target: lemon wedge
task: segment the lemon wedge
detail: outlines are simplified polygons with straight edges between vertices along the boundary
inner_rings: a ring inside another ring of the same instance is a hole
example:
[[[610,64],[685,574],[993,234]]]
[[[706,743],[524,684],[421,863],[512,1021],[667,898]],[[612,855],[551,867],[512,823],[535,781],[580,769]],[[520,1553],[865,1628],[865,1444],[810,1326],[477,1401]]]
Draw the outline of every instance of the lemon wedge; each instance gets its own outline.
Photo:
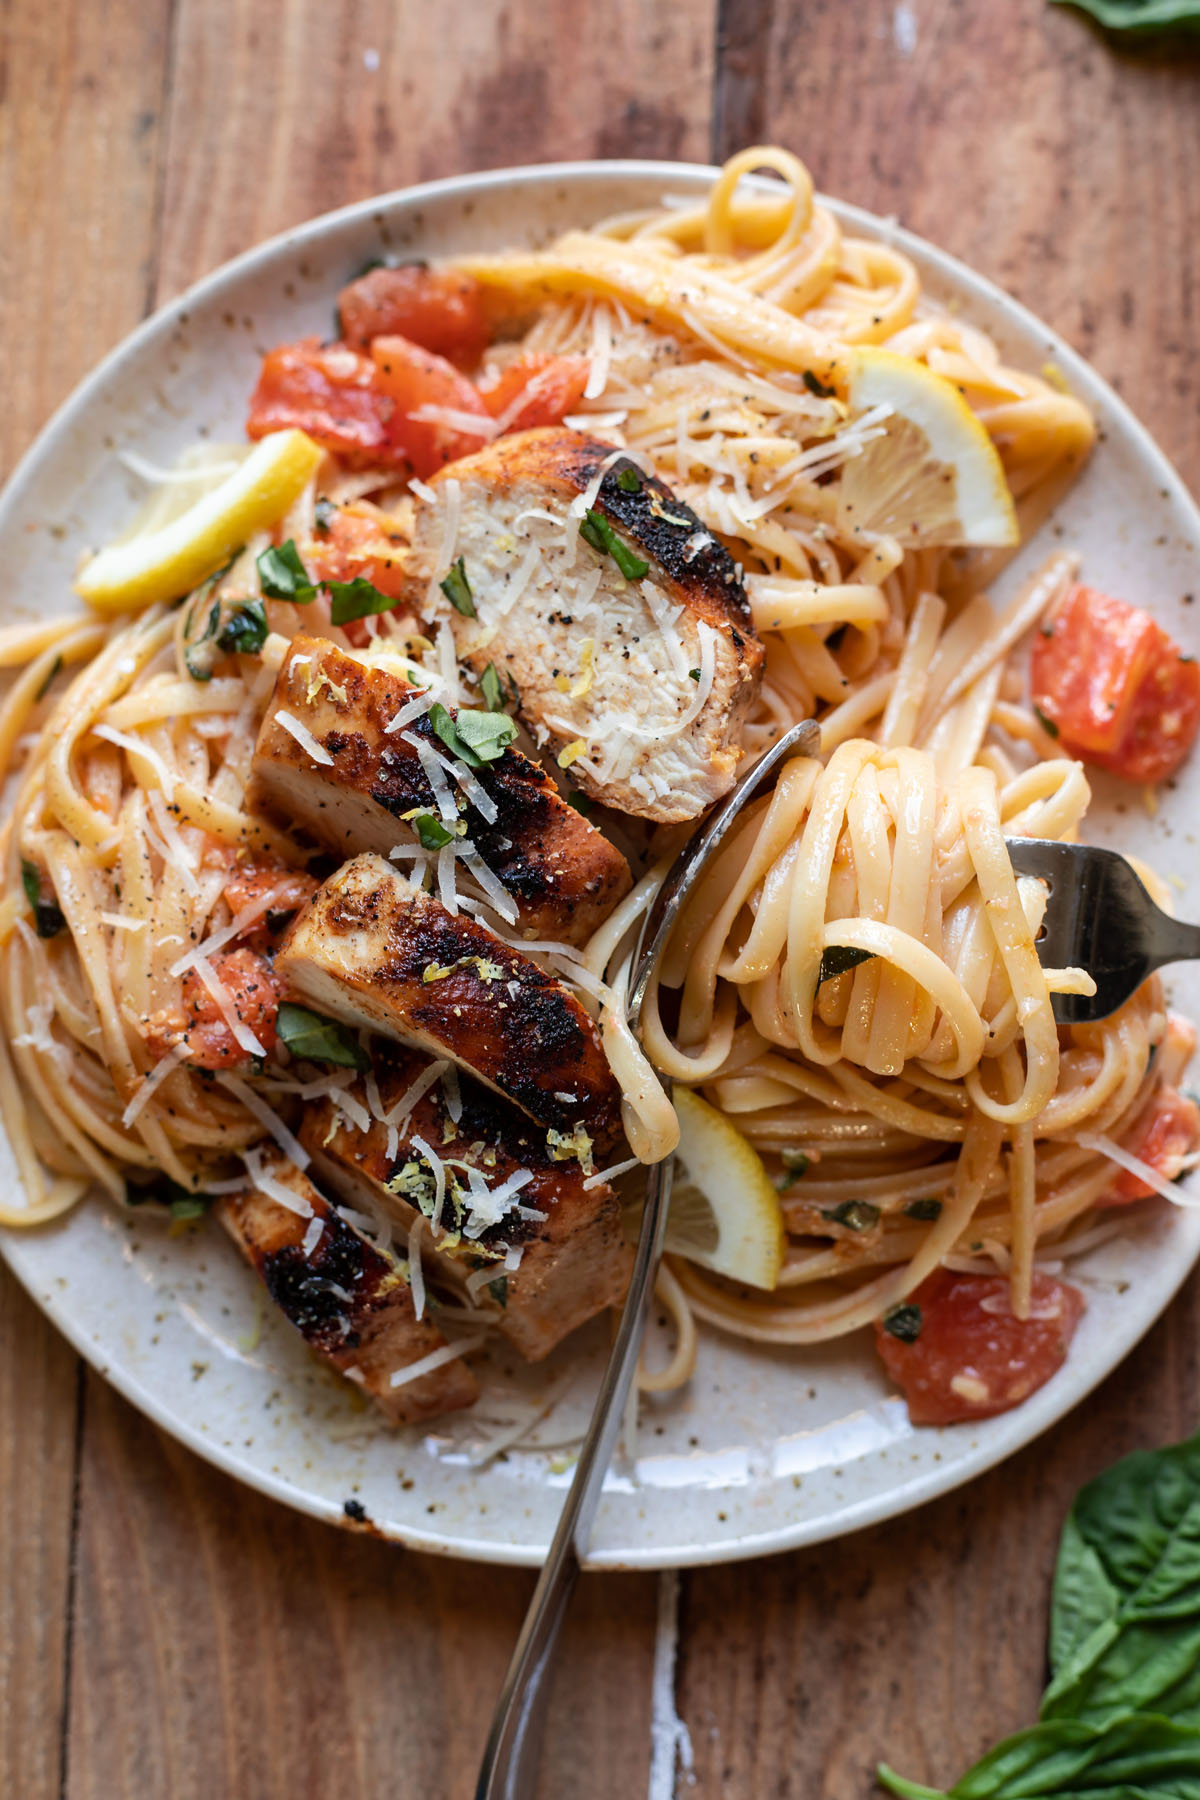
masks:
[[[291,429],[264,436],[237,469],[164,526],[102,549],[86,562],[75,582],[76,592],[99,613],[108,616],[139,610],[155,602],[178,599],[219,568],[255,532],[274,524],[300,494],[321,461],[323,450],[302,431]]]
[[[907,548],[931,545],[1002,546],[1019,543],[1017,519],[1002,462],[988,434],[955,385],[911,357],[878,348],[864,348],[855,351],[847,392],[852,415],[857,418],[881,406],[891,409],[882,419],[883,430],[842,466],[836,518],[842,531],[890,535]]]
[[[747,1139],[717,1110],[692,1091],[678,1086],[673,1096],[681,1130],[664,1244],[667,1250],[732,1279],[764,1290],[775,1288],[785,1251],[785,1231],[779,1198],[760,1158]]]

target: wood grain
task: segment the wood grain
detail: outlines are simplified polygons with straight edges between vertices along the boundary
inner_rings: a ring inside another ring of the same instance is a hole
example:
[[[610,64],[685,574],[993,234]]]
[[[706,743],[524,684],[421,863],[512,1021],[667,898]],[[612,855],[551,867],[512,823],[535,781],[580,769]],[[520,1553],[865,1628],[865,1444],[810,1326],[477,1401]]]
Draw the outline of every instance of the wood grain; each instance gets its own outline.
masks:
[[[1077,16],[1038,1],[894,0],[614,0],[597,16],[563,0],[463,0],[455,9],[369,0],[138,0],[0,0],[0,305],[9,333],[0,463],[6,469],[59,399],[143,310],[264,235],[364,194],[466,169],[558,157],[630,154],[703,158],[776,137],[804,154],[823,188],[900,218],[1007,285],[1068,336],[1125,392],[1193,483],[1200,481],[1200,379],[1194,370],[1200,243],[1191,215],[1200,138],[1200,65],[1157,52],[1118,53]],[[464,1800],[532,1577],[425,1558],[300,1519],[216,1474],[88,1376],[8,1279],[0,1275],[0,1793],[28,1800],[366,1799],[388,1791]],[[1176,1438],[1196,1424],[1200,1306],[1195,1282],[1132,1359],[1075,1415],[1000,1471],[905,1520],[813,1552],[683,1576],[678,1701],[695,1749],[697,1800],[862,1800],[880,1755],[918,1779],[948,1782],[996,1736],[1031,1719],[1042,1683],[1048,1574],[1061,1521],[1077,1485],[1130,1447]],[[646,1792],[656,1584],[647,1577],[585,1581],[565,1645],[540,1794],[591,1800]]]
[[[457,7],[279,0],[267,18],[258,0],[180,0],[172,90],[172,155],[169,162],[159,293],[164,296],[260,238],[351,199],[471,169],[600,155],[707,158],[715,18],[711,0],[614,0],[590,29],[573,0],[475,0]]]
[[[147,0],[135,7],[5,6],[0,17],[0,339],[6,347],[0,429],[0,477],[6,474],[40,425],[103,352],[136,323],[144,308],[155,240],[160,108],[166,45],[166,0]],[[0,1269],[0,1794],[32,1800],[59,1794],[69,1631],[70,1569],[80,1388],[77,1359],[8,1275]]]

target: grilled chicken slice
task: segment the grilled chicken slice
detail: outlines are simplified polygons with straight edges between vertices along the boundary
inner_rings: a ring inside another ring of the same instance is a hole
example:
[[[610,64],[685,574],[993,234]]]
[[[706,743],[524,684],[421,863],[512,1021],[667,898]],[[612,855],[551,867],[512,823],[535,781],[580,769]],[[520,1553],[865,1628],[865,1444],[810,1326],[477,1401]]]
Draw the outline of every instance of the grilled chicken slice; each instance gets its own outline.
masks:
[[[259,1187],[218,1202],[216,1211],[224,1227],[258,1273],[271,1296],[315,1352],[368,1393],[394,1423],[405,1424],[471,1405],[479,1395],[475,1374],[459,1359],[451,1360],[394,1387],[392,1378],[447,1346],[441,1331],[427,1318],[417,1319],[407,1277],[329,1205],[310,1180],[281,1154],[264,1152],[261,1165],[271,1181],[294,1195],[297,1211]],[[315,1243],[314,1220],[323,1227]]]
[[[426,1273],[440,1285],[463,1286],[473,1269],[492,1267],[503,1301],[495,1323],[524,1358],[538,1361],[575,1328],[624,1297],[633,1255],[623,1236],[617,1196],[606,1183],[585,1187],[586,1169],[574,1158],[555,1159],[547,1149],[544,1132],[480,1084],[465,1077],[460,1082],[461,1114],[454,1121],[444,1086],[434,1083],[391,1128],[376,1120],[365,1134],[349,1123],[332,1098],[322,1098],[305,1113],[300,1137],[329,1186],[368,1211],[382,1208],[407,1228],[421,1212],[430,1218],[437,1209],[437,1179],[428,1154],[447,1159],[443,1200],[432,1239],[425,1237]],[[430,1065],[423,1057],[404,1053],[374,1068],[383,1113],[397,1107]],[[529,1175],[491,1224],[486,1199],[476,1214],[464,1163],[494,1192],[521,1173]],[[520,1250],[519,1266],[506,1272],[504,1259],[509,1248]],[[362,1083],[348,1090],[365,1110],[369,1103]]]
[[[286,824],[298,823],[343,857],[371,849],[386,855],[396,844],[414,841],[414,826],[404,817],[419,808],[438,818],[438,806],[413,738],[447,755],[426,714],[415,718],[400,732],[388,733],[388,726],[419,691],[388,669],[348,654],[324,638],[297,637],[284,663],[257,742],[248,799],[253,810],[272,812]],[[543,769],[511,747],[475,777],[492,803],[487,819],[463,794],[459,798],[468,840],[515,901],[523,934],[582,944],[630,888],[632,878],[625,857],[561,797]],[[281,715],[310,733],[330,761],[319,763],[281,719]]]
[[[595,1024],[568,988],[472,918],[453,914],[375,854],[364,854],[347,863],[323,885],[289,927],[274,961],[276,974],[318,1009],[457,1064],[512,1101],[540,1125],[570,1138],[581,1129],[604,1150],[611,1146],[618,1130],[620,1094]]]
[[[736,568],[726,550],[661,481],[646,476],[611,446],[564,428],[547,428],[510,435],[440,471],[433,484],[440,502],[417,511],[412,568],[428,577],[425,605],[453,627],[460,656],[477,670],[492,661],[518,683],[521,715],[590,795],[619,810],[661,822],[693,819],[731,787],[740,756],[741,728],[757,692],[764,654]],[[461,557],[476,616],[467,617],[444,601],[437,583]],[[610,548],[596,548],[580,535],[582,499],[608,463],[592,504]]]

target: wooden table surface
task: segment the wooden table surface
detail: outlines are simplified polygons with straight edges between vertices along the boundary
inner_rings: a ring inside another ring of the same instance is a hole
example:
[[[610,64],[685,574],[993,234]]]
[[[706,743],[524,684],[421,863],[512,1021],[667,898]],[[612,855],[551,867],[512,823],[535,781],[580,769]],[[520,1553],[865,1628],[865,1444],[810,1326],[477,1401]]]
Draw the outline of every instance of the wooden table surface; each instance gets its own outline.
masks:
[[[777,139],[806,156],[820,187],[900,219],[999,281],[1068,337],[1130,399],[1194,488],[1200,487],[1200,210],[1200,62],[1180,51],[1117,52],[1078,15],[1031,0],[611,0],[603,8],[553,0],[7,0],[0,12],[0,288],[5,344],[0,470],[7,472],[59,400],[148,311],[259,238],[341,203],[437,175],[550,158],[637,155],[716,160],[749,143]],[[469,1797],[489,1713],[534,1577],[417,1555],[294,1516],[219,1474],[150,1425],[84,1367],[6,1275],[0,1275],[0,1794],[8,1800],[359,1800]],[[1032,1718],[1041,1688],[1048,1580],[1060,1521],[1078,1484],[1129,1448],[1172,1440],[1197,1425],[1200,1289],[1194,1280],[1128,1363],[1057,1429],[987,1478],[900,1521],[818,1550],[671,1577],[615,1576],[585,1580],[564,1650],[539,1795],[589,1800],[647,1793],[656,1640],[662,1689],[676,1616],[675,1702],[692,1735],[696,1797],[849,1800],[869,1794],[880,1755],[915,1778],[947,1783],[991,1741]]]

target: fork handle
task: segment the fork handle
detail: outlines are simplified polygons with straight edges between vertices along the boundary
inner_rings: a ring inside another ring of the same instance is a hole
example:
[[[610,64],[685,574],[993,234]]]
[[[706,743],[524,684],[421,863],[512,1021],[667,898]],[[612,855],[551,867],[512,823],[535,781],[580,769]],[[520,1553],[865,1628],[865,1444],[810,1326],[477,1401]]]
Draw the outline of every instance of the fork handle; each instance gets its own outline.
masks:
[[[1156,907],[1152,922],[1153,935],[1151,953],[1152,966],[1156,969],[1172,962],[1200,959],[1200,924],[1173,918]]]
[[[570,1598],[578,1579],[624,1407],[636,1371],[646,1319],[665,1233],[674,1158],[670,1156],[649,1169],[639,1238],[624,1310],[589,1429],[553,1540],[537,1584],[499,1697],[476,1788],[476,1800],[529,1800],[536,1790],[544,1716],[552,1683],[552,1659]]]

